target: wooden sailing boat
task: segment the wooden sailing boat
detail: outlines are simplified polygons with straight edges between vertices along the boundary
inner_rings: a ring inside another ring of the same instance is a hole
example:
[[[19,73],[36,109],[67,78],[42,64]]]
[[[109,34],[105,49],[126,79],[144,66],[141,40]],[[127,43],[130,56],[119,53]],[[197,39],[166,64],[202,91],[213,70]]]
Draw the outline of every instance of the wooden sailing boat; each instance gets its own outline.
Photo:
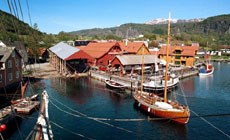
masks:
[[[141,91],[138,91],[138,90],[133,94],[135,101],[138,105],[139,108],[144,111],[149,113],[151,115],[157,116],[163,118],[172,120],[175,122],[182,124],[186,124],[189,120],[190,112],[188,107],[182,105],[177,102],[172,102],[174,101],[167,100],[167,82],[165,82],[164,94],[164,98],[162,98],[154,94],[146,92],[143,92],[143,88],[141,83]],[[168,68],[168,50],[170,38],[170,15],[169,13],[168,26],[168,33],[166,55],[166,62],[165,81],[166,81],[168,77],[168,72],[167,74]],[[142,70],[142,84],[143,82],[143,68]],[[143,61],[143,56],[142,58],[142,63]]]

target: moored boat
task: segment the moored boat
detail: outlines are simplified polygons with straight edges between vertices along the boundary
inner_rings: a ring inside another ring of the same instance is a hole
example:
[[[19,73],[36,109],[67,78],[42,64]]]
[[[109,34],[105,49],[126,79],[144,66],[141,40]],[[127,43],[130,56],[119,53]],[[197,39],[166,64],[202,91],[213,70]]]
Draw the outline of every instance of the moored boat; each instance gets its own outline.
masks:
[[[213,68],[212,64],[208,63],[206,63],[205,66],[200,68],[199,71],[199,76],[204,76],[211,75],[214,71],[214,66]]]
[[[142,70],[142,76],[141,89],[140,91],[136,91],[133,95],[135,102],[141,110],[142,110],[150,114],[155,116],[160,117],[163,119],[169,119],[173,121],[181,124],[185,124],[188,123],[190,115],[190,111],[188,107],[180,104],[176,101],[171,101],[167,99],[167,82],[166,82],[168,78],[168,61],[166,61],[165,79],[164,88],[164,98],[162,98],[153,93],[143,92],[143,86],[142,88],[143,78],[143,68]],[[170,31],[170,17],[169,15],[168,30],[168,39],[166,51],[166,60],[168,60],[168,53],[169,55],[168,49],[170,42],[169,44],[170,37],[169,39]],[[144,58],[142,56],[142,63]],[[142,66],[143,67],[143,63]]]
[[[109,79],[105,80],[106,86],[107,87],[113,89],[119,89],[120,90],[125,89],[126,86],[116,82],[112,80],[107,80]]]
[[[158,78],[160,79],[150,80],[143,83],[143,89],[146,91],[154,91],[152,92],[156,91],[157,92],[164,91],[164,88],[165,82],[163,77]],[[167,82],[167,89],[171,89],[177,86],[179,82],[179,78],[174,75],[176,74],[171,74],[171,75],[166,82]]]

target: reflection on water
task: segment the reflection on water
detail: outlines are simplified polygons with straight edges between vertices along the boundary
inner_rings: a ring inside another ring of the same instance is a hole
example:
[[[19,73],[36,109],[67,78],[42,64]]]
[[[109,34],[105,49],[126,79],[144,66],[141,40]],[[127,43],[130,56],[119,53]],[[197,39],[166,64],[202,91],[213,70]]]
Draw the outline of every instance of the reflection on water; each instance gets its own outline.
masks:
[[[226,139],[226,136],[223,135],[209,124],[198,118],[191,112],[190,122],[186,125],[179,125],[170,121],[152,121],[148,120],[149,116],[143,113],[138,109],[135,109],[133,97],[129,94],[123,94],[123,92],[110,90],[106,88],[105,83],[94,79],[86,78],[70,79],[55,78],[51,79],[46,79],[34,84],[35,91],[39,92],[44,88],[47,90],[50,97],[49,111],[50,117],[50,121],[54,122],[60,125],[61,127],[52,124],[51,123],[55,139],[83,139],[75,133],[94,139],[178,139],[203,139]],[[230,65],[216,64],[221,66],[218,68],[214,65],[216,69],[213,75],[205,78],[195,76],[187,79],[181,80],[181,87],[169,94],[169,98],[177,98],[178,101],[183,104],[184,100],[186,100],[191,110],[200,115],[220,114],[229,113],[230,99],[229,89],[230,87],[230,75],[222,73],[228,73],[230,69]],[[228,134],[230,134],[229,124],[230,118],[225,116],[219,117],[205,118],[214,126]],[[34,120],[24,119],[20,125],[24,140],[34,125]],[[19,133],[15,133],[12,139],[16,139],[21,136]],[[99,121],[94,118],[99,118],[104,119]],[[36,115],[32,114],[35,119]],[[75,116],[79,114],[79,118]],[[59,104],[60,101],[63,105]],[[121,119],[119,121],[115,119]]]

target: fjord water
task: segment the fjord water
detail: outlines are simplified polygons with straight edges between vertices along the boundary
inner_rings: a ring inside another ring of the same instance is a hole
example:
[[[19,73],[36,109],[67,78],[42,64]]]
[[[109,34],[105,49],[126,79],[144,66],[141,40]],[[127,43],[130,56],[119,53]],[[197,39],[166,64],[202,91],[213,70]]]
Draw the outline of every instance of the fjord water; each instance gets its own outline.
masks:
[[[175,98],[184,104],[188,104],[191,110],[191,116],[188,125],[180,125],[167,120],[148,120],[149,116],[139,111],[137,107],[134,104],[134,100],[131,95],[108,90],[103,82],[93,79],[87,78],[65,79],[57,78],[47,79],[36,82],[32,85],[33,92],[40,93],[44,89],[46,89],[49,95],[49,118],[55,139],[99,139],[117,139],[121,140],[134,139],[187,139],[230,139],[230,115],[230,64],[224,63],[214,63],[215,70],[214,74],[206,77],[202,77],[196,76],[182,80],[178,89],[169,95],[171,98]],[[26,139],[27,136],[34,127],[38,113],[36,112],[29,116],[22,117],[18,123],[18,129],[13,130],[13,135],[8,139]]]

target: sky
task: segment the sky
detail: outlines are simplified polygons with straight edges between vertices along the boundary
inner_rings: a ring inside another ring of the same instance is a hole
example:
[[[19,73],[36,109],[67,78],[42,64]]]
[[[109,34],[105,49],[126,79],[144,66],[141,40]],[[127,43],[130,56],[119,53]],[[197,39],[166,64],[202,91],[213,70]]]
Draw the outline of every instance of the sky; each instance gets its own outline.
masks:
[[[230,14],[230,0],[19,0],[21,5],[22,9],[23,17],[23,21],[30,24],[29,15],[30,14],[32,25],[37,24],[40,31],[43,32],[55,34],[59,33],[61,31],[68,32],[80,30],[84,29],[99,28],[104,28],[118,26],[125,23],[144,23],[150,20],[158,18],[167,18],[170,11],[171,13],[171,18],[176,19],[183,19],[204,18],[224,14]],[[8,8],[7,0],[0,0],[0,10],[10,13],[9,6]],[[8,0],[13,2],[18,0]],[[21,15],[18,19],[22,20]],[[28,8],[26,2],[26,1],[28,1]]]

